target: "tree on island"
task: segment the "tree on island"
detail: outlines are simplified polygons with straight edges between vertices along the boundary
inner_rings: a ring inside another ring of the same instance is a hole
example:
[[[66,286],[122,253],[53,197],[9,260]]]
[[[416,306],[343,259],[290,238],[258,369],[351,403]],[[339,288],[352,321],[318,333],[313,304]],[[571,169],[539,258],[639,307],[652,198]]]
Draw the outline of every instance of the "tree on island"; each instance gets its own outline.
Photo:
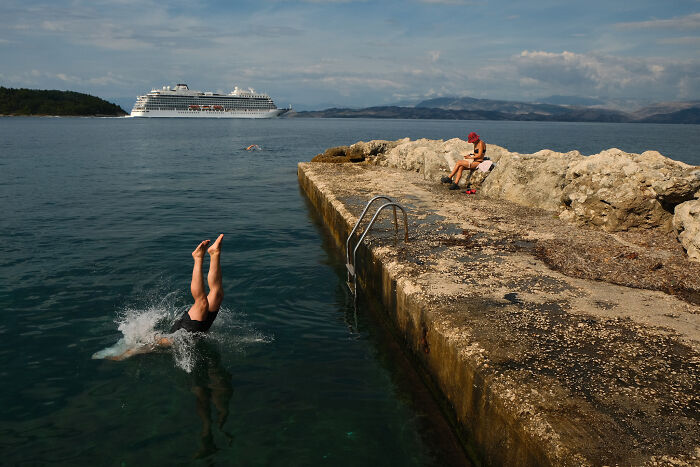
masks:
[[[120,107],[95,96],[71,91],[47,90],[17,89],[0,87],[0,115],[28,116],[33,115],[72,116],[123,116],[128,114]]]

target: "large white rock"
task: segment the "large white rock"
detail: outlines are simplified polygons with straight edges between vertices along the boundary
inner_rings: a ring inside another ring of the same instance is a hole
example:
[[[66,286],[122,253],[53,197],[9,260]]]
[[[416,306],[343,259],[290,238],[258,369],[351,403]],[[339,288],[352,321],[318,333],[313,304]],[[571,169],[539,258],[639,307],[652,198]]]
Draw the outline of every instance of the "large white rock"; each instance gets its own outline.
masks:
[[[456,137],[447,141],[422,139],[412,141],[408,138],[396,141],[396,145],[380,156],[374,161],[378,165],[401,168],[422,174],[425,179],[439,181],[442,176],[449,174],[458,160],[463,160],[464,156],[473,152],[473,145]],[[469,179],[469,171],[465,171],[460,182],[461,186],[468,182],[475,186],[479,186],[488,173],[474,171]],[[497,162],[503,153],[509,153],[505,149],[495,145],[488,145],[486,153],[491,160]]]
[[[700,200],[697,199],[685,202],[676,206],[673,221],[673,225],[678,235],[678,239],[686,250],[689,258],[700,262]]]
[[[569,167],[566,173],[566,186],[563,192],[562,200],[564,209],[560,216],[565,219],[596,225],[608,231],[626,230],[632,228],[648,228],[660,226],[670,230],[674,206],[691,199],[700,187],[700,172],[697,168],[665,157],[654,151],[637,154],[626,153],[618,149],[609,149],[598,154],[586,157]]]
[[[446,163],[444,156],[447,151],[457,151],[451,139],[447,144],[441,140],[437,141],[433,140],[423,139],[412,141],[406,138],[402,140],[398,140],[396,146],[388,150],[377,162],[380,165],[400,168],[422,174],[424,178],[434,180],[440,178],[439,174],[445,170]]]
[[[506,151],[501,154],[495,167],[483,183],[481,192],[487,196],[506,199],[524,205],[558,212],[562,210],[561,201],[562,193],[566,183],[565,176],[570,165],[579,161],[584,157],[577,151],[566,153],[560,153],[549,150],[543,150],[533,154],[525,154],[511,153]]]

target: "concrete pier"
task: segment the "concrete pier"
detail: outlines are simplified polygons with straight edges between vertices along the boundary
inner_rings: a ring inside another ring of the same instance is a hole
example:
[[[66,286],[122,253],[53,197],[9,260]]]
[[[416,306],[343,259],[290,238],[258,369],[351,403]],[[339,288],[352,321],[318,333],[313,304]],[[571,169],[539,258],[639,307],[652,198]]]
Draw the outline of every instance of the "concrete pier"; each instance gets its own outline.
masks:
[[[460,426],[470,435],[486,465],[700,465],[700,307],[693,294],[673,294],[593,280],[569,267],[556,268],[557,249],[566,249],[569,257],[590,250],[592,244],[608,246],[597,253],[600,267],[617,268],[634,283],[635,268],[664,268],[679,264],[674,251],[637,234],[618,235],[573,226],[547,212],[452,190],[407,171],[361,164],[299,163],[299,183],[341,248],[368,199],[379,194],[388,196],[408,208],[409,243],[394,234],[392,211],[388,208],[358,251],[356,269],[361,290],[380,299],[403,342],[442,393]]]

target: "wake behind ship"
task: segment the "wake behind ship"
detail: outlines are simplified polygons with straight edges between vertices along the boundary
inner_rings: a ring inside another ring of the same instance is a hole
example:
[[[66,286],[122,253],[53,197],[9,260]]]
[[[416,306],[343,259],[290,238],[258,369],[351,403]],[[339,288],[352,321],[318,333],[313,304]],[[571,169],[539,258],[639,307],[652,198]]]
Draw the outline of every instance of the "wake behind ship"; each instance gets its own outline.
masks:
[[[169,117],[206,118],[275,118],[291,109],[278,109],[269,95],[256,92],[252,89],[242,90],[237,87],[228,94],[220,94],[190,90],[186,84],[178,84],[173,88],[165,86],[161,89],[153,89],[147,94],[138,97],[131,111],[131,117]]]

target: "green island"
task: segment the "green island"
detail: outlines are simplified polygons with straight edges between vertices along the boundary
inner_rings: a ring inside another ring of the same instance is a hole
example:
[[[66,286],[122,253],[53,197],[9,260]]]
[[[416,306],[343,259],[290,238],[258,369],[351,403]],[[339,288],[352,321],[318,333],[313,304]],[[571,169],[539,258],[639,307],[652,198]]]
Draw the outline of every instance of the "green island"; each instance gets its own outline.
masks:
[[[120,106],[91,95],[70,91],[19,89],[0,87],[0,115],[13,116],[122,116],[128,115]]]

